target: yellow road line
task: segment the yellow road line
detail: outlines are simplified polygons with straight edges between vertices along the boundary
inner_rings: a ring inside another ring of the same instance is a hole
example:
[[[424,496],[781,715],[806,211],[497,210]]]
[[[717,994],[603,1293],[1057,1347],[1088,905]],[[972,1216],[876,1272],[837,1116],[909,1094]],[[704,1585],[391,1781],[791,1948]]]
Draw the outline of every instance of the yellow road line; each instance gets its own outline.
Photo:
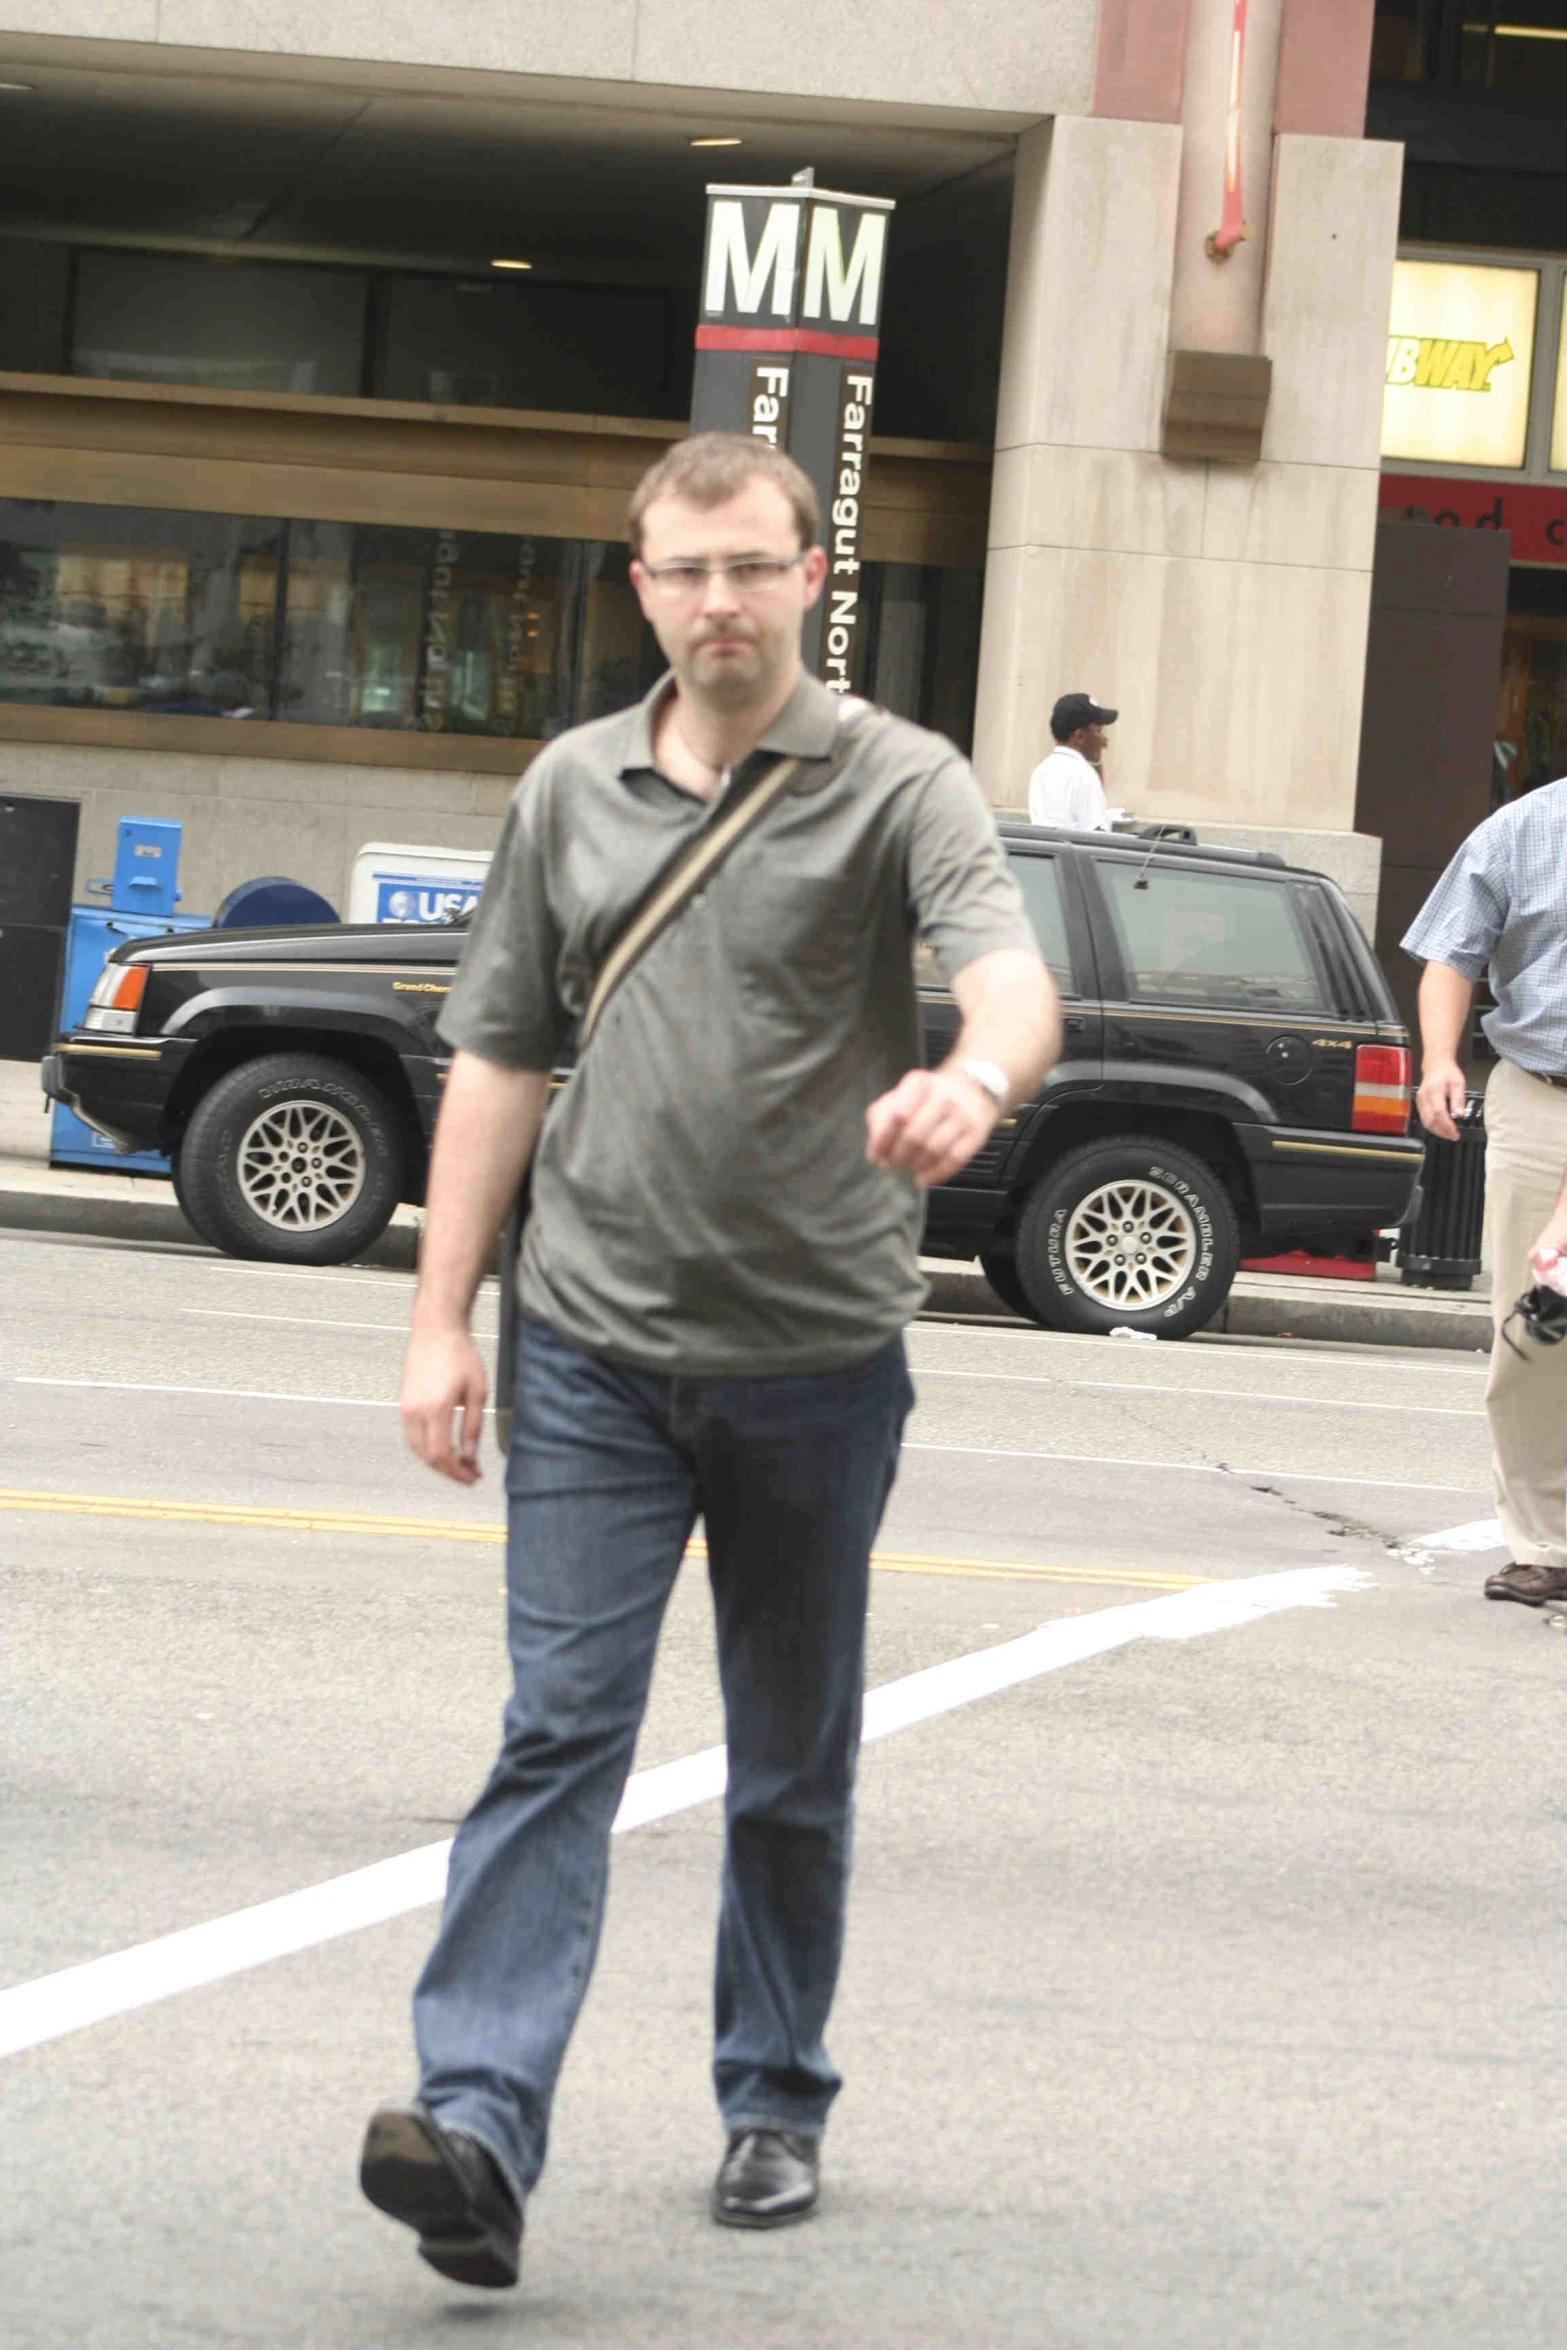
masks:
[[[504,1530],[495,1524],[297,1510],[275,1507],[0,1489],[0,1511],[93,1516],[257,1527],[286,1530],[380,1534],[389,1536],[460,1541],[497,1546],[504,1541]]]
[[[498,1548],[504,1541],[504,1528],[492,1523],[296,1510],[272,1507],[0,1488],[0,1512],[88,1516],[474,1543]],[[1192,1588],[1212,1578],[1136,1568],[990,1560],[876,1552],[871,1562],[878,1571],[943,1577],[1037,1580],[1175,1590]],[[699,1539],[690,1544],[689,1556],[706,1557],[706,1544]]]

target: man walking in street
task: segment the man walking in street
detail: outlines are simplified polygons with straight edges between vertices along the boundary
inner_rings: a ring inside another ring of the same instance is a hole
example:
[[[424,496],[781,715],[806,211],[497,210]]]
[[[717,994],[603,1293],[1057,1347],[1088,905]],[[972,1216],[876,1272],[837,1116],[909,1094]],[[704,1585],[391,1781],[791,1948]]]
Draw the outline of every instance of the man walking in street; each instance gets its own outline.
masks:
[[[1542,1348],[1522,1339],[1520,1354],[1501,1338],[1501,1326],[1519,1295],[1531,1285],[1530,1251],[1553,1216],[1567,1163],[1567,779],[1529,793],[1483,821],[1454,857],[1402,944],[1425,964],[1418,993],[1423,1065],[1416,1107],[1429,1132],[1454,1140],[1467,1082],[1457,1056],[1468,1025],[1476,981],[1488,970],[1497,1007],[1482,1023],[1499,1059],[1486,1090],[1486,1226],[1492,1285],[1494,1335],[1487,1395],[1497,1507],[1512,1563],[1486,1580],[1486,1596],[1536,1606],[1567,1595],[1567,1347]]]
[[[1110,830],[1110,817],[1100,771],[1106,744],[1105,729],[1116,721],[1118,711],[1099,706],[1087,692],[1062,694],[1053,708],[1050,724],[1056,747],[1034,768],[1028,787],[1028,810],[1031,823],[1073,830]]]
[[[402,1402],[409,1443],[434,1470],[473,1481],[486,1388],[468,1317],[501,1221],[532,1161],[507,1488],[509,1632],[514,1678],[499,1761],[454,1843],[442,1926],[414,1997],[420,2097],[372,2118],[360,2172],[370,2201],[415,2229],[433,2267],[471,2285],[515,2282],[524,2204],[543,2164],[552,2093],[596,1952],[611,1830],[643,1713],[662,1614],[698,1514],[704,1518],[730,1755],[716,1981],[714,2081],[727,2144],[711,2203],[720,2224],[764,2228],[803,2218],[816,2204],[819,2142],[839,2083],[823,2042],[842,1949],[870,1555],[912,1397],[900,1333],[920,1303],[921,1190],[958,1171],[1059,1050],[1059,1010],[989,813],[966,763],[940,738],[836,698],[801,669],[800,628],[826,573],[811,483],[792,461],[754,439],[706,434],[677,445],[643,480],[631,504],[632,580],[672,670],[640,705],[550,744],[519,785],[442,1023],[455,1054],[441,1111]],[[916,932],[935,948],[964,1020],[949,1060],[924,1069],[911,962]],[[578,1062],[545,1123],[552,1070],[575,1029]]]

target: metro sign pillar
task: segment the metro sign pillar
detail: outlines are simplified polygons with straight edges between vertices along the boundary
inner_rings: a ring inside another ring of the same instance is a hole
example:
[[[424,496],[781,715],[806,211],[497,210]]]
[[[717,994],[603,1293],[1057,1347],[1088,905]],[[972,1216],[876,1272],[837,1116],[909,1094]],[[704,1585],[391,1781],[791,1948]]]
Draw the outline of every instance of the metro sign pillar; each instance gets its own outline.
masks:
[[[817,190],[806,173],[790,187],[709,186],[691,430],[726,430],[763,438],[792,456],[811,477],[820,501],[829,568],[823,596],[806,618],[802,649],[805,662],[835,693],[850,691],[861,615],[860,543],[891,201]]]

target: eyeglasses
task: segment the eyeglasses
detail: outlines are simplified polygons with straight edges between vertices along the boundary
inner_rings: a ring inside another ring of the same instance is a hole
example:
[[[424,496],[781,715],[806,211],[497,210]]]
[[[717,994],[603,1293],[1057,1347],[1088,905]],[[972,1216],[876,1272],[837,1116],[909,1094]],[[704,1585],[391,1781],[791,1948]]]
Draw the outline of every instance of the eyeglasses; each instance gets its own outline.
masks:
[[[704,593],[709,578],[721,578],[740,596],[760,595],[780,583],[784,576],[803,561],[806,548],[787,558],[749,556],[725,563],[709,564],[676,560],[657,565],[642,564],[643,576],[666,593],[678,597],[693,597]]]

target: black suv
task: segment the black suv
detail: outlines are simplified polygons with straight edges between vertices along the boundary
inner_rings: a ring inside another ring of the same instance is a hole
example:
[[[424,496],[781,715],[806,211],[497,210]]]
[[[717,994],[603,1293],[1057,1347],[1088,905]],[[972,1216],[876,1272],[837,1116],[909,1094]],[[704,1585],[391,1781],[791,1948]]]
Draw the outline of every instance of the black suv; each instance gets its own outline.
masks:
[[[1127,1324],[1176,1338],[1204,1325],[1222,1305],[1241,1259],[1299,1248],[1370,1255],[1372,1234],[1407,1214],[1423,1151],[1409,1136],[1410,1050],[1381,971],[1335,884],[1268,855],[1004,824],[1001,832],[1065,1006],[1064,1056],[1035,1099],[1003,1121],[983,1151],[928,1203],[927,1252],[979,1261],[1002,1298],[1050,1326],[1089,1332]],[[428,1145],[449,1055],[433,1027],[464,937],[461,928],[385,926],[182,934],[119,947],[105,968],[84,1023],[44,1061],[44,1089],[121,1145],[170,1153],[180,1205],[201,1235],[234,1255],[320,1265],[355,1257],[381,1232],[398,1202],[422,1199]],[[959,1026],[955,1002],[922,960],[920,983],[927,1060],[943,1059]]]

